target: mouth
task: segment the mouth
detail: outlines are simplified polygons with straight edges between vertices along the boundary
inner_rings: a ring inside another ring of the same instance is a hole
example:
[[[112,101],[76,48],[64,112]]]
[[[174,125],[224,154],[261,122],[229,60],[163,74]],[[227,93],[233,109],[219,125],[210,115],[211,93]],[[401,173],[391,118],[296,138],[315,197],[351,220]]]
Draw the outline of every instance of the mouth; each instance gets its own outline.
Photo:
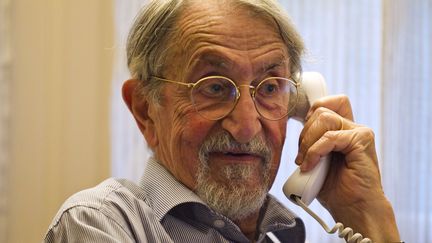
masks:
[[[238,143],[228,132],[224,131],[213,135],[206,139],[201,146],[198,154],[200,160],[204,165],[213,162],[222,166],[225,164],[251,164],[266,166],[272,160],[272,152],[270,143],[266,142],[264,138],[256,137],[247,143]]]
[[[234,156],[245,156],[252,155],[252,154],[244,152],[245,153],[239,152],[223,152],[222,151],[223,155]]]
[[[263,161],[264,159],[262,155],[247,152],[235,151],[223,151],[221,152],[210,152],[209,154],[209,158],[222,162],[235,163],[254,163],[258,161]]]

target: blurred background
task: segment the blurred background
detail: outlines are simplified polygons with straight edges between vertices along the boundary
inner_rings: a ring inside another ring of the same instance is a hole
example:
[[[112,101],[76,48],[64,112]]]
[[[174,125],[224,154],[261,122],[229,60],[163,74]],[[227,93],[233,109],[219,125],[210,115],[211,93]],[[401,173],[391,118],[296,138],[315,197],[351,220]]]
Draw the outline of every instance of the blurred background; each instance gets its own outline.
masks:
[[[110,175],[110,106],[112,71],[114,47],[114,23],[113,2],[104,0],[95,1],[77,0],[72,1],[44,0],[33,1],[21,0],[0,0],[0,174],[0,242],[41,242],[49,224],[59,207],[65,199],[78,190],[95,185]]]
[[[15,0],[0,0],[0,242],[40,242],[52,219],[64,200],[75,192],[95,185],[110,176],[121,177],[138,180],[150,154],[139,132],[121,99],[120,86],[128,77],[124,52],[125,40],[133,19],[146,0],[94,0],[90,1],[42,0],[35,1]],[[281,2],[305,40],[308,51],[304,61],[304,71],[320,71],[326,79],[330,94],[346,93],[351,99],[356,121],[374,129],[384,189],[395,210],[402,237],[405,242],[432,242],[432,142],[432,101],[432,0],[325,0],[286,0]],[[303,218],[307,226],[308,242],[340,242],[335,235],[327,235],[315,221],[285,199],[281,192],[281,186],[294,168],[293,159],[296,155],[297,137],[301,129],[300,124],[290,120],[280,172],[271,192]],[[331,217],[315,202],[311,206],[330,225],[334,224]]]

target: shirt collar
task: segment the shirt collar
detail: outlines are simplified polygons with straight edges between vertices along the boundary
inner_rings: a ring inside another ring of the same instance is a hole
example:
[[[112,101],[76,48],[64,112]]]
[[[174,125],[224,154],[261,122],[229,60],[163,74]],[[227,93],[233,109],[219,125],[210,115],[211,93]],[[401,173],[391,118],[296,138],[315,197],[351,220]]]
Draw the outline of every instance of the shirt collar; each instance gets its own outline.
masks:
[[[154,158],[150,158],[143,176],[140,181],[140,186],[144,189],[146,201],[153,209],[157,218],[161,221],[169,211],[178,206],[184,204],[198,204],[197,206],[201,207],[203,206],[208,208],[209,212],[214,213],[195,193],[174,178],[171,173]],[[296,219],[299,220],[295,214],[285,207],[275,198],[269,194],[267,200],[267,204],[262,213],[261,223],[259,227],[260,232],[268,232],[281,230],[291,228],[296,226]]]
[[[181,204],[190,202],[194,203],[205,204],[197,195],[184,185],[176,180],[167,169],[163,166],[154,158],[150,158],[147,164],[144,174],[139,183],[142,188],[143,188],[146,195],[146,200],[150,207],[152,207],[156,216],[160,220],[173,208]]]
[[[284,206],[272,195],[268,194],[267,202],[266,203],[266,207],[262,211],[262,217],[261,223],[259,227],[260,232],[271,232],[293,227],[296,225],[296,220],[297,216],[291,211]]]

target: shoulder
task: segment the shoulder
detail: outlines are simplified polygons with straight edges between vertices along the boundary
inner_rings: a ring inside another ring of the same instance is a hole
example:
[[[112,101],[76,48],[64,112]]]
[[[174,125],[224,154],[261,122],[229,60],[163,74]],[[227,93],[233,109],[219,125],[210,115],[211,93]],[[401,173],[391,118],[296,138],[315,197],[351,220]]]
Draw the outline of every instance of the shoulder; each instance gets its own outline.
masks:
[[[139,200],[134,194],[127,186],[123,185],[122,181],[115,179],[111,178],[104,181],[98,185],[92,188],[86,189],[76,193],[67,199],[63,204],[54,219],[52,224],[57,224],[61,218],[64,213],[74,209],[77,211],[100,211],[105,214],[114,209],[110,206],[114,204],[118,206],[117,209],[121,209],[123,204],[128,204],[129,202]]]
[[[138,228],[142,226],[136,224],[151,223],[158,223],[158,221],[154,216],[153,210],[147,205],[145,193],[140,187],[133,183],[125,180],[108,179],[95,187],[81,191],[68,198],[62,206],[55,217],[50,226],[46,237],[46,241],[51,238],[66,237],[65,234],[73,234],[82,233],[83,236],[87,237],[101,234],[110,235],[117,239],[123,239],[123,241],[128,241],[135,238],[134,231],[134,227]]]

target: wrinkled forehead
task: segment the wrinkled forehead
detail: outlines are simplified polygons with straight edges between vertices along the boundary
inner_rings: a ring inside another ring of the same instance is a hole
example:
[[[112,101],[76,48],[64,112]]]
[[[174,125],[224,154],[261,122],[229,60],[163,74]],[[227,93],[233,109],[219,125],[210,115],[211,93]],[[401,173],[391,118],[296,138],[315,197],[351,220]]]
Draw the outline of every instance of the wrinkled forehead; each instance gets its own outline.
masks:
[[[230,1],[194,1],[183,9],[182,13],[178,16],[170,46],[171,52],[171,60],[168,64],[168,70],[175,70],[176,73],[184,77],[187,72],[195,68],[204,62],[210,65],[219,66],[225,68],[234,67],[246,62],[253,66],[255,62],[259,69],[264,68],[274,62],[281,63],[285,63],[288,58],[286,47],[280,36],[276,23],[270,18],[244,6],[234,4]]]

